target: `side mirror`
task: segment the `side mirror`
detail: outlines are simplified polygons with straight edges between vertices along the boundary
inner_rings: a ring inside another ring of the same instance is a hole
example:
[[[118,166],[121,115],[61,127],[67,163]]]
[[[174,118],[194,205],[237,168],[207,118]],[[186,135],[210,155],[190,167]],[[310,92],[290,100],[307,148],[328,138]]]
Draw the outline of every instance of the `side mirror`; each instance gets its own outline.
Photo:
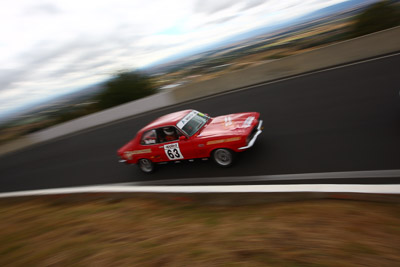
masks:
[[[186,136],[182,135],[179,137],[179,141],[183,141],[187,139]]]

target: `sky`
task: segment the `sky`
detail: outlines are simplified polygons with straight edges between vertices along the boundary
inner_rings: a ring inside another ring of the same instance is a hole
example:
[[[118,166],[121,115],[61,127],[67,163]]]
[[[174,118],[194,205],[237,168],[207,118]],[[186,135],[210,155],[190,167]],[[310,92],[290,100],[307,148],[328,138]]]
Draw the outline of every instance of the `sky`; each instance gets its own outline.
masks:
[[[179,0],[59,0],[55,1],[45,0],[22,0],[2,1],[3,6],[0,10],[0,119],[8,116],[15,111],[38,102],[77,90],[106,79],[119,70],[131,70],[145,67],[162,59],[218,42],[230,37],[264,26],[270,26],[292,20],[323,8],[346,1],[346,0]]]

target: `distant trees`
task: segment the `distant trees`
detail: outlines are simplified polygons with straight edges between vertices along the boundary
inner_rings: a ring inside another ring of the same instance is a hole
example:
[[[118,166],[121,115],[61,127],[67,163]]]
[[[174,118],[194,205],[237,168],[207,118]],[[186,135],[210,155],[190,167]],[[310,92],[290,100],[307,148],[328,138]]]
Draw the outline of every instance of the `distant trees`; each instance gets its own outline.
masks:
[[[98,112],[99,110],[96,106],[96,104],[90,104],[82,107],[70,108],[68,110],[64,110],[60,111],[53,115],[55,124],[64,122],[93,113]]]
[[[147,76],[138,72],[133,72],[123,71],[118,73],[104,85],[105,89],[103,92],[98,95],[95,99],[97,102],[96,106],[101,110],[105,109],[128,102],[153,94],[157,91],[152,84]]]
[[[152,84],[149,77],[138,72],[120,71],[112,78],[103,85],[104,90],[92,99],[93,103],[75,108],[71,108],[63,111],[54,116],[54,124],[64,122],[109,108],[128,102],[153,94],[157,91]]]
[[[369,7],[363,12],[358,15],[355,20],[355,24],[352,32],[352,36],[355,37],[386,29],[389,28],[400,25],[400,13],[397,6],[386,0],[373,4]]]

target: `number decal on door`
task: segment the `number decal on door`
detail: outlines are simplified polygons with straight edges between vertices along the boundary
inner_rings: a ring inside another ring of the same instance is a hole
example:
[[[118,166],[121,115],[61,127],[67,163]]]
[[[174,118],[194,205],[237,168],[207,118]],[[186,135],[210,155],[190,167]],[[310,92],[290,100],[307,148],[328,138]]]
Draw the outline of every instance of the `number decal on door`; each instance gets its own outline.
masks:
[[[174,143],[172,144],[164,145],[164,149],[167,156],[169,160],[177,160],[182,159],[184,158],[179,148],[179,144],[178,143]]]

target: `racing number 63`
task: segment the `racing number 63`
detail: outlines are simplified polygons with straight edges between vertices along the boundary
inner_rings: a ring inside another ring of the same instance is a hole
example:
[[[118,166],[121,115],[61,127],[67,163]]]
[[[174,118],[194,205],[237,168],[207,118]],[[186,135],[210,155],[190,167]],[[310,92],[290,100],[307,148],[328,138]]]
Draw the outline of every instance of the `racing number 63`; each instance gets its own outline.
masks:
[[[172,149],[168,149],[167,152],[168,155],[170,159],[178,158],[182,157],[181,156],[178,150],[176,149],[170,150]]]
[[[173,144],[165,145],[164,148],[165,152],[169,159],[170,160],[183,159],[183,156],[179,148],[179,145],[177,143]]]

